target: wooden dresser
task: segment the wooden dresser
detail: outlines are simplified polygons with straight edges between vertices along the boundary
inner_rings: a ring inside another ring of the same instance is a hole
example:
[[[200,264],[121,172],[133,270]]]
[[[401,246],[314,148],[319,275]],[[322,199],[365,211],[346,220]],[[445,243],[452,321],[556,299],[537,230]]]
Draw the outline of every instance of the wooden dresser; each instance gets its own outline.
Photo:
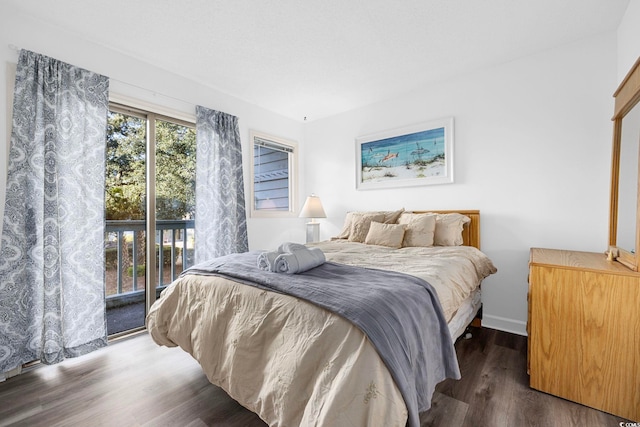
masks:
[[[530,253],[528,332],[528,365],[531,387],[591,407],[635,421],[640,421],[640,275],[618,263],[608,261],[603,253],[595,253],[533,248]]]

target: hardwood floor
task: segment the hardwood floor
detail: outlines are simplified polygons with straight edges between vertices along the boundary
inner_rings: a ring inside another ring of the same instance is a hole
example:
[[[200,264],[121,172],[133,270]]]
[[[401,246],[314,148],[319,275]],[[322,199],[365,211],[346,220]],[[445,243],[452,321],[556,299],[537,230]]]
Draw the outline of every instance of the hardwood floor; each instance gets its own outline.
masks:
[[[196,362],[183,350],[156,346],[145,332],[139,335],[112,343],[106,348],[77,359],[70,359],[58,365],[36,367],[21,375],[0,383],[0,426],[239,426],[246,427],[266,425],[255,415],[228,397],[225,392],[209,383]],[[617,426],[626,420],[530,389],[526,372],[526,338],[485,328],[473,329],[473,339],[459,341],[456,346],[463,378],[458,381],[446,380],[437,387],[431,410],[421,414],[421,426]]]
[[[485,328],[479,329],[473,328],[473,337],[469,340],[458,340],[456,346],[462,377],[460,381],[446,380],[438,385],[429,411],[421,414],[421,426],[590,426],[619,426],[620,422],[630,421],[529,388],[529,378],[526,372],[527,342],[526,337]]]

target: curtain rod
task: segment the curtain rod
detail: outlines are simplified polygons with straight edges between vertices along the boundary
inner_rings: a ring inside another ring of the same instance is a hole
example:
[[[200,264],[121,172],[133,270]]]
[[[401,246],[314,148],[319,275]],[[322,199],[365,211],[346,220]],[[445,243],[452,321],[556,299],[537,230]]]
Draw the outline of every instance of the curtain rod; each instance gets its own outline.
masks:
[[[184,100],[176,97],[159,93],[158,92],[135,84],[130,83],[108,76],[110,80],[135,88],[143,90],[150,93],[154,96],[161,96],[165,98],[177,101],[195,107],[197,104],[193,102]],[[9,42],[8,47],[12,50],[18,52],[22,49],[21,48]]]

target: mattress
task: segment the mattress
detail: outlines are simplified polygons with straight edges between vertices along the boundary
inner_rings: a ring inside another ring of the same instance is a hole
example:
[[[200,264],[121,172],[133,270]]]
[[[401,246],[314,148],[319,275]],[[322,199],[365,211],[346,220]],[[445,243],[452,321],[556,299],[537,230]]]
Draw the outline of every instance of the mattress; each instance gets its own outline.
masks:
[[[456,313],[448,323],[448,327],[452,338],[454,341],[464,333],[466,329],[476,316],[482,304],[481,295],[481,288],[478,287],[461,303]]]

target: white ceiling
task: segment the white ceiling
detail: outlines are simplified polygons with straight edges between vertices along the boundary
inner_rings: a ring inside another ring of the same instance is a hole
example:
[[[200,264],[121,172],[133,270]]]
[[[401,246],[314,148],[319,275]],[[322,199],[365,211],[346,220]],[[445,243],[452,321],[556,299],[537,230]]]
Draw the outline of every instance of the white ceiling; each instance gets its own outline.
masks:
[[[93,42],[127,54],[246,101],[298,120],[314,120],[392,97],[438,80],[501,63],[593,35],[616,30],[630,0],[220,0],[54,0],[2,0],[27,13],[61,27]]]

